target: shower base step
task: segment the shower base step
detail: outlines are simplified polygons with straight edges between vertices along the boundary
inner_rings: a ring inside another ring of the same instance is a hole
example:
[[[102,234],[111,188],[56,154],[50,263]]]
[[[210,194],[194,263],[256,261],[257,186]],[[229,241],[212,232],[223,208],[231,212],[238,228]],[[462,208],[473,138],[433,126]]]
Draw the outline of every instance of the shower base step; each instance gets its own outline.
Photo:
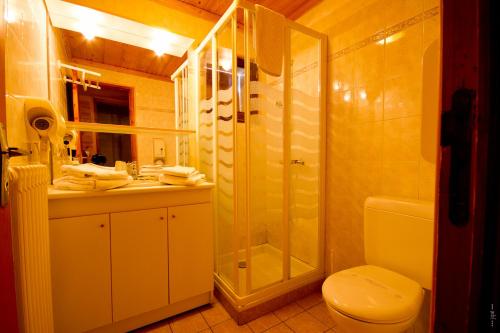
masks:
[[[243,325],[266,314],[276,310],[286,305],[302,298],[314,292],[321,291],[321,287],[324,280],[323,278],[293,290],[257,305],[243,309],[239,309],[233,305],[225,293],[220,290],[216,283],[214,293],[216,297],[226,310],[237,323],[239,325]]]

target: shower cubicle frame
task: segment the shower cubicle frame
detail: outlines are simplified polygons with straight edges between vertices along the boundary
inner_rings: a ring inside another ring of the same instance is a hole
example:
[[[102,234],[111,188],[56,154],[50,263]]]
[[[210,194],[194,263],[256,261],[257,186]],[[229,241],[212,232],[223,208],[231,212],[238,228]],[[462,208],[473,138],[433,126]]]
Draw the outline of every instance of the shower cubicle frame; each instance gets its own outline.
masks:
[[[327,64],[327,39],[326,35],[287,19],[285,24],[284,63],[283,81],[284,85],[284,114],[290,114],[292,98],[291,93],[291,58],[290,35],[292,29],[318,39],[319,68],[320,146],[318,230],[318,267],[311,271],[295,277],[290,277],[289,197],[290,169],[289,163],[283,163],[283,254],[282,281],[270,285],[254,291],[251,288],[251,222],[249,200],[245,200],[245,216],[247,234],[246,251],[247,274],[246,279],[248,294],[241,296],[214,271],[215,282],[220,291],[229,299],[233,306],[241,311],[322,279],[325,273],[325,198],[326,130],[326,86]],[[244,9],[244,94],[248,97],[250,93],[250,62],[249,27],[250,13],[255,11],[255,5],[245,0],[235,0],[195,50],[190,52],[188,58],[171,77],[175,85],[176,107],[176,120],[185,117],[182,113],[189,112],[189,122],[196,131],[196,139],[192,150],[195,154],[190,161],[199,167],[199,114],[200,110],[199,99],[199,54],[211,41],[212,63],[212,73],[213,141],[213,180],[218,173],[217,160],[217,124],[216,117],[218,113],[218,76],[217,37],[217,33],[230,22],[232,34],[232,83],[237,82],[237,29],[241,28],[238,24],[236,14],[237,9]],[[233,212],[233,247],[236,254],[240,249],[237,239],[238,222],[237,195],[238,182],[233,181]],[[285,116],[283,120],[283,161],[290,161],[290,119]],[[189,105],[183,105],[183,111],[179,112],[178,106],[183,103],[179,95],[186,92],[186,86],[190,93]],[[238,260],[236,255],[233,266],[234,286],[239,286]],[[236,133],[238,104],[232,102],[233,133]],[[246,98],[243,107],[245,119],[250,119],[250,98]],[[246,168],[246,197],[249,197],[250,168]],[[245,144],[247,148],[250,143],[250,128],[248,124],[245,128]],[[237,160],[233,159],[233,175],[236,180]],[[216,268],[218,259],[217,243],[217,232],[215,232]],[[233,102],[237,100],[237,89],[233,88]],[[217,209],[214,209],[214,220],[217,229]],[[233,134],[233,146],[236,152],[236,135]],[[249,160],[250,149],[246,149],[246,160]],[[214,207],[217,203],[217,195],[214,195]]]

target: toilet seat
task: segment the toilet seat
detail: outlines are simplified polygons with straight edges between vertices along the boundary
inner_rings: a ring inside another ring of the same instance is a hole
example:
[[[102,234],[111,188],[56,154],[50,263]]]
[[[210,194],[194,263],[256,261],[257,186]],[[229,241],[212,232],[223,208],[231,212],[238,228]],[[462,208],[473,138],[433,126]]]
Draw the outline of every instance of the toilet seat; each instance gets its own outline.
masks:
[[[328,306],[342,314],[357,320],[369,323],[386,324],[392,324],[407,321],[417,316],[423,300],[424,292],[421,286],[416,282],[402,275],[380,267],[371,265],[364,265],[337,272],[326,279],[323,285],[323,295]]]

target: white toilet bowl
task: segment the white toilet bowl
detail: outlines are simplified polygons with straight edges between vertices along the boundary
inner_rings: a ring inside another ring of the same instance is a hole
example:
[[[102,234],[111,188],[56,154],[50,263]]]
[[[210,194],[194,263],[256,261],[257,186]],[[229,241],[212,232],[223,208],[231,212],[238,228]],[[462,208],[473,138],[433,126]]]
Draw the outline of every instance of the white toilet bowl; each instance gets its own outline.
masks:
[[[333,274],[326,279],[323,285],[323,296],[328,309],[337,325],[337,331],[344,333],[401,333],[411,327],[417,318],[424,299],[424,288],[430,290],[432,286],[434,211],[432,202],[386,197],[370,197],[365,201],[364,220],[364,241],[365,259],[368,265],[351,268]]]
[[[376,266],[367,265],[352,268],[334,274],[325,280],[323,287],[323,295],[329,311],[341,333],[400,333],[411,327],[418,315],[424,296],[424,291],[418,283],[399,274]]]

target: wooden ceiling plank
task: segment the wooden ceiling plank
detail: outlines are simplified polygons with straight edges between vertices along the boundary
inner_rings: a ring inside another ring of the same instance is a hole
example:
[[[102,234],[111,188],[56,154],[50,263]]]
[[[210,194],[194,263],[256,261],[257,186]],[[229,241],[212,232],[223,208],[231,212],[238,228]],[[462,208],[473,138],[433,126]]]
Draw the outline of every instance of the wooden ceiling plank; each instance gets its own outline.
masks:
[[[119,43],[115,43],[111,41],[107,40],[104,44],[104,52],[103,63],[107,64],[116,65],[120,65],[123,55],[123,53],[127,51],[126,50],[124,46]]]
[[[156,2],[172,9],[182,11],[188,14],[205,19],[211,21],[216,22],[220,19],[221,14],[209,10],[194,4],[190,1],[174,0],[153,0]]]
[[[289,19],[294,20],[298,19],[300,17],[310,9],[318,4],[323,0],[307,0],[309,1],[304,1],[301,3],[290,12],[288,16]]]

